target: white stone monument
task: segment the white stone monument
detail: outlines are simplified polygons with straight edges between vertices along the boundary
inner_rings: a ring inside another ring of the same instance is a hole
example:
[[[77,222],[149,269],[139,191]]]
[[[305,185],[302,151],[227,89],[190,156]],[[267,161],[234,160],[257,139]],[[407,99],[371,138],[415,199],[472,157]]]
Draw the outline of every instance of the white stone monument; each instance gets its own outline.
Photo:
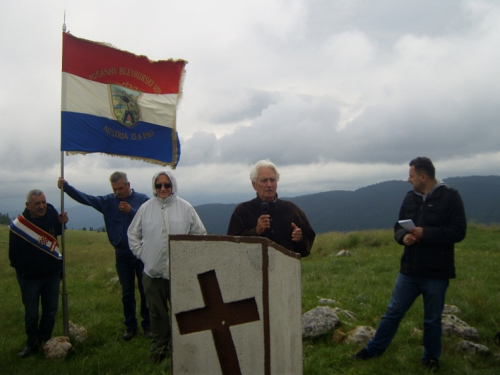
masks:
[[[301,274],[300,255],[290,251],[264,238],[252,237],[172,235],[170,239],[170,264],[172,343],[172,374],[221,374],[225,375],[246,374],[302,374]]]

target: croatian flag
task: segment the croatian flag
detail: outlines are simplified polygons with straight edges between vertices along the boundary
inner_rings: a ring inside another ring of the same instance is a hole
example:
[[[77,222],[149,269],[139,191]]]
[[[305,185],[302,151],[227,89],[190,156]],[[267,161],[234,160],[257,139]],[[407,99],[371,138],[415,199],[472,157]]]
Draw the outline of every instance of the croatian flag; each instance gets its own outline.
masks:
[[[175,169],[180,157],[180,145],[176,128],[176,110],[182,90],[186,60],[151,61],[145,56],[138,56],[128,52],[119,50],[104,44],[81,39],[67,33],[63,33],[61,144],[61,150],[70,153],[91,153],[98,152],[170,166]]]

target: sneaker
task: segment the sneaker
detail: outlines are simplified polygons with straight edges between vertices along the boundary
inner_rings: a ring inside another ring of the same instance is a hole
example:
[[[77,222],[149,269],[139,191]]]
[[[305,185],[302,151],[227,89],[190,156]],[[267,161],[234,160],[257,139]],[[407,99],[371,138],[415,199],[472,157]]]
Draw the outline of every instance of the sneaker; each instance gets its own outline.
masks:
[[[364,348],[362,349],[354,355],[351,356],[352,359],[359,360],[366,360],[371,358],[371,357],[368,352],[366,348]]]
[[[437,359],[422,359],[422,365],[426,367],[427,367],[428,371],[431,372],[437,372],[439,369],[439,360]]]
[[[137,328],[131,328],[133,329],[128,329],[122,337],[125,341],[128,341],[132,339],[137,333]]]

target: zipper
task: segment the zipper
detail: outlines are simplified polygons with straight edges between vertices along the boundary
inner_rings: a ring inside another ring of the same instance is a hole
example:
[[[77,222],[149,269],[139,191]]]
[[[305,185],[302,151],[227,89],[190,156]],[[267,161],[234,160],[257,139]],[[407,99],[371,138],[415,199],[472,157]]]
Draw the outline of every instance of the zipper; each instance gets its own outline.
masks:
[[[422,218],[425,201],[423,201],[418,207],[416,217],[418,220],[415,224],[416,226],[420,226],[420,225]],[[415,251],[415,249],[413,249],[413,261],[414,265],[413,269],[414,271],[414,275],[417,275],[418,264],[417,260],[418,256],[418,251]]]

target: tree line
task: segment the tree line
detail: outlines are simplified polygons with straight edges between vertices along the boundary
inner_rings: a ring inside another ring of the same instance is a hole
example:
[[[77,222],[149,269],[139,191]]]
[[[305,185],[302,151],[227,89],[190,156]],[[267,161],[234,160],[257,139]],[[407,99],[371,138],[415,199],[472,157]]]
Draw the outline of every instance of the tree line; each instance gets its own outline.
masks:
[[[0,213],[0,224],[5,224],[7,225],[11,223],[12,219],[10,218],[8,213],[4,214]]]

